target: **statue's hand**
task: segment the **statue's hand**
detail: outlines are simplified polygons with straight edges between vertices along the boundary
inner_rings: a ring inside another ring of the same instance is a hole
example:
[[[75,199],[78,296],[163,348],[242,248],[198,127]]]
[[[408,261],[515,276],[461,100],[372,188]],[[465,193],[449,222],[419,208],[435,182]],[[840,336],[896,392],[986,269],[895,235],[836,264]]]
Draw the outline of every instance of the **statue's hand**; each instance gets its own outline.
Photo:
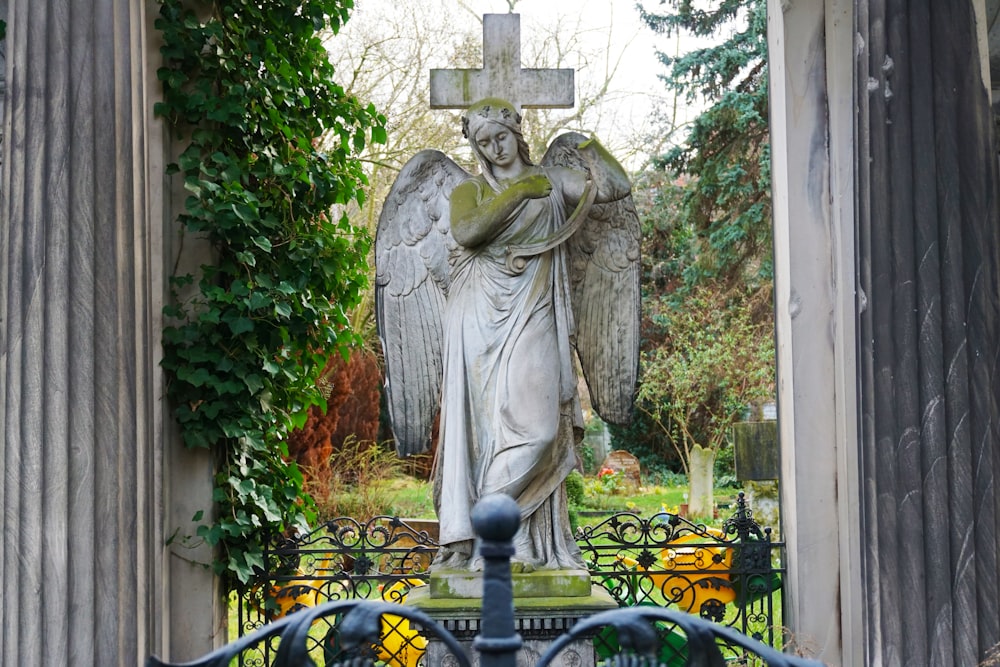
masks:
[[[545,174],[537,173],[526,177],[518,183],[523,193],[526,198],[535,199],[547,197],[552,190],[552,184],[549,178]]]

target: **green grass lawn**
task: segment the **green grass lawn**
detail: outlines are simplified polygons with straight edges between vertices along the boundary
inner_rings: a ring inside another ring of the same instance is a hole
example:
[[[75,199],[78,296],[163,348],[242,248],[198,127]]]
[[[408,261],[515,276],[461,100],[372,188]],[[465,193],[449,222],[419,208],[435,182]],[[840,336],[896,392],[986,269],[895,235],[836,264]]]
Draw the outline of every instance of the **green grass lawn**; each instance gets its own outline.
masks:
[[[616,510],[632,510],[642,515],[647,516],[661,512],[665,508],[674,514],[681,505],[687,502],[687,487],[642,486],[635,489],[627,489],[612,495],[586,496],[583,503],[585,508]],[[728,488],[714,490],[716,505],[734,505],[737,490]]]
[[[629,489],[622,489],[613,494],[585,494],[583,505],[577,509],[584,511],[633,511],[646,518],[664,510],[676,513],[681,505],[687,502],[687,486],[664,486],[652,485]],[[381,514],[411,519],[435,519],[434,505],[431,499],[431,483],[404,476],[379,482],[377,492]],[[729,488],[715,489],[715,502],[719,510],[718,520],[723,520],[735,511],[737,490]],[[697,517],[708,523],[714,523],[709,517]]]
[[[434,519],[436,517],[433,505],[431,484],[409,476],[405,476],[386,481],[380,492],[385,494],[387,514],[404,518]]]
[[[626,488],[617,491],[613,494],[585,495],[582,510],[634,511],[643,516],[651,516],[666,509],[675,513],[681,504],[686,503],[687,487],[650,485],[631,489]],[[378,492],[383,508],[382,513],[407,518],[435,519],[430,483],[406,476],[380,482]],[[720,517],[727,517],[735,508],[736,490],[731,488],[715,489],[715,500],[720,509]],[[729,505],[733,510],[724,507]]]

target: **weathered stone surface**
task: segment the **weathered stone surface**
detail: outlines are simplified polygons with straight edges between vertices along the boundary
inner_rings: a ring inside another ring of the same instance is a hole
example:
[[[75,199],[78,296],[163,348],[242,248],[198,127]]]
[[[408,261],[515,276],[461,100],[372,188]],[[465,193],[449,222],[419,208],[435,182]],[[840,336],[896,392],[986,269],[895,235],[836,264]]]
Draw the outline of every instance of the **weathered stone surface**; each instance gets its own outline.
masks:
[[[777,420],[753,422],[741,422],[733,425],[735,470],[738,481],[778,480],[780,471]]]
[[[714,450],[696,444],[691,447],[688,464],[689,474],[689,487],[688,510],[689,516],[695,518],[712,517],[714,513],[714,466],[716,455]]]
[[[781,541],[780,528],[781,528],[779,486],[777,480],[774,481],[748,481],[744,486],[747,503],[752,512],[753,518],[760,526],[772,528],[772,541]]]
[[[553,640],[573,626],[578,620],[595,613],[617,608],[617,604],[604,588],[594,586],[590,595],[583,597],[555,597],[515,598],[514,630],[523,640],[522,649],[518,652],[517,663],[519,667],[532,667],[547,650]],[[481,633],[480,620],[481,605],[487,601],[456,598],[446,599],[432,598],[427,586],[411,590],[404,604],[416,606],[446,627],[456,638],[478,666],[480,654],[472,648],[473,639]],[[573,642],[562,654],[558,664],[568,667],[593,667],[596,663],[592,639]],[[426,663],[432,665],[449,664],[444,644],[431,638],[427,646]]]
[[[850,188],[853,181],[853,51],[855,43],[849,2],[804,3],[768,0],[768,40],[773,68],[769,71],[772,144],[777,388],[782,467],[783,521],[789,564],[785,619],[793,635],[828,664],[864,665],[860,655],[840,653],[866,608],[851,577],[863,567],[851,558],[862,550],[841,527],[857,530],[857,493],[848,452],[857,446],[855,351],[854,249],[856,244]]]
[[[1000,596],[1000,514],[996,480],[1000,475],[1000,436],[998,432],[998,230],[995,122],[985,81],[985,20],[996,16],[980,2],[930,3],[922,12],[872,2],[768,0],[779,422],[782,466],[782,524],[789,554],[785,620],[794,636],[830,664],[977,664],[1000,636],[995,600]]]
[[[7,93],[2,222],[0,380],[3,432],[2,625],[0,664],[22,666],[139,664],[162,637],[164,537],[160,381],[153,354],[158,345],[157,270],[161,265],[146,205],[152,188],[160,188],[162,175],[145,162],[146,83],[145,54],[132,47],[143,42],[146,26],[143,2],[12,1],[5,46],[10,65]]]
[[[541,570],[529,573],[516,573],[512,574],[513,592],[515,598],[540,598],[587,597],[592,594],[590,573],[586,570]],[[446,570],[436,569],[430,574],[429,593],[432,598],[439,599],[457,598],[466,599],[478,599],[482,597],[483,585],[481,573],[464,570]]]
[[[564,481],[576,465],[576,435],[583,426],[574,353],[585,376],[596,413],[619,424],[631,418],[639,349],[639,223],[627,174],[608,152],[580,133],[557,136],[538,165],[530,159],[521,131],[521,116],[511,102],[491,97],[475,102],[463,117],[463,131],[481,170],[475,177],[439,151],[423,150],[408,161],[394,182],[381,213],[376,236],[376,319],[386,362],[387,401],[398,452],[404,456],[425,450],[434,416],[440,406],[439,442],[435,462],[435,502],[440,525],[440,546],[433,568],[469,568],[473,555],[472,504],[494,493],[515,499],[524,525],[516,541],[516,558],[527,570],[585,568],[570,528]]]
[[[170,202],[164,171],[169,145],[164,124],[153,118],[152,106],[161,89],[155,73],[160,58],[148,5],[144,0],[97,1],[10,0],[4,50],[8,60],[0,237],[0,491],[3,508],[0,665],[142,665],[150,652],[182,659],[210,651],[219,631],[221,603],[210,568],[211,549],[183,543],[194,511],[210,506],[212,459],[208,452],[191,453],[173,441],[158,360],[161,316],[172,235],[164,229]]]
[[[485,14],[483,18],[483,69],[432,69],[430,75],[430,107],[435,108],[467,108],[477,101],[489,97],[498,97],[512,102],[519,108],[572,108],[574,104],[574,69],[522,69],[520,47],[520,15],[512,13],[506,14]]]

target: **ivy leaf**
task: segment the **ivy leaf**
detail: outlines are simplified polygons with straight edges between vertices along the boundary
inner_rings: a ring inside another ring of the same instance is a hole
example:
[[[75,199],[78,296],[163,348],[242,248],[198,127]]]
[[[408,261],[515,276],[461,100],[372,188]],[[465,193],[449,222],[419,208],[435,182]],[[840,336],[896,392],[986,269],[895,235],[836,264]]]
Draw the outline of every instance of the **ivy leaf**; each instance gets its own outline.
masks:
[[[192,368],[188,366],[181,366],[177,372],[177,378],[183,380],[195,387],[201,387],[210,381],[214,377],[206,368],[202,367]]]
[[[254,327],[253,321],[248,318],[242,317],[237,317],[230,319],[227,323],[233,335],[238,335],[253,331]]]
[[[296,429],[300,429],[305,426],[306,422],[308,418],[308,411],[303,410],[292,414],[291,419],[293,424]]]
[[[260,376],[255,373],[244,375],[243,380],[247,388],[251,394],[257,394],[264,386],[263,382]]]
[[[256,267],[256,258],[251,252],[247,251],[238,251],[236,254],[236,260],[251,267]]]

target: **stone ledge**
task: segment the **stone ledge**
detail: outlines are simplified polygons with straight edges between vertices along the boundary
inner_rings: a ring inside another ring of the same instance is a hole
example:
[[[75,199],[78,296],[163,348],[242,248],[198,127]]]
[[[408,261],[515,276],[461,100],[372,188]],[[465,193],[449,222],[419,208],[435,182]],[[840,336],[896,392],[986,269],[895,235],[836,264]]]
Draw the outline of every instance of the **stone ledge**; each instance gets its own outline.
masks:
[[[540,570],[528,573],[516,573],[512,575],[513,595],[515,599],[552,598],[578,598],[591,596],[592,587],[590,573],[586,570],[574,569],[572,570]],[[430,572],[429,594],[432,599],[480,599],[482,595],[482,573],[463,570],[439,570]]]
[[[524,598],[514,598],[515,620],[515,630],[523,637],[554,637],[563,632],[582,618],[597,612],[617,608],[618,604],[604,588],[594,584],[588,595],[568,597],[563,596]],[[474,636],[479,632],[483,601],[479,599],[461,598],[433,598],[428,587],[418,587],[410,590],[403,604],[418,608],[442,624],[456,636]]]

